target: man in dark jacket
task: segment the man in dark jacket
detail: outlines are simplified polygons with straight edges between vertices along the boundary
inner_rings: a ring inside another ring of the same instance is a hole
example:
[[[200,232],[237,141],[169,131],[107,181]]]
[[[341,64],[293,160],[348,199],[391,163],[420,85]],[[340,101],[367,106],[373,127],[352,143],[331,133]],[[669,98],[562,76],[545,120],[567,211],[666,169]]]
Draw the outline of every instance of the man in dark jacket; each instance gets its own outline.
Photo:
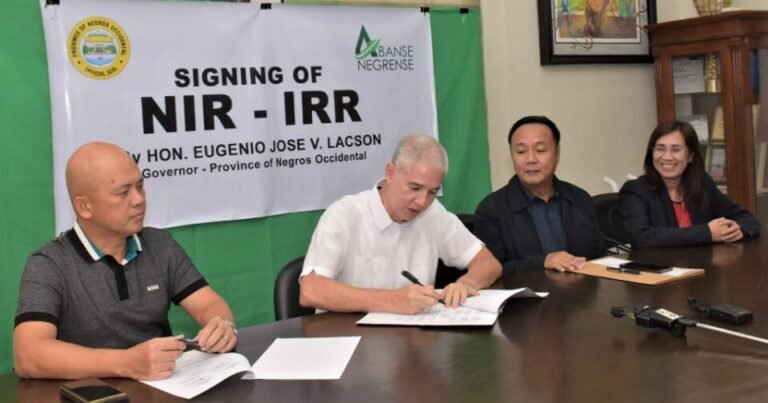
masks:
[[[559,148],[560,134],[555,124],[544,116],[527,116],[517,121],[509,132],[508,141],[516,174],[507,185],[487,196],[478,206],[474,220],[474,231],[502,264],[504,276],[521,272],[545,269],[563,271],[574,271],[580,269],[586,260],[598,257],[604,253],[603,240],[591,196],[581,188],[557,179],[554,174],[559,160]]]

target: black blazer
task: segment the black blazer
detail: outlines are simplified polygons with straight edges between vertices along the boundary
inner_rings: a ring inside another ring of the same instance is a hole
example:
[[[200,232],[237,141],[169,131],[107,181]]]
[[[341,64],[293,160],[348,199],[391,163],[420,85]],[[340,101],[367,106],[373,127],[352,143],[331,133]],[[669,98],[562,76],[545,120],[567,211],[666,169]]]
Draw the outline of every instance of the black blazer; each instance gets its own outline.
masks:
[[[504,276],[516,273],[543,269],[545,257],[534,223],[529,211],[528,202],[519,179],[515,175],[507,185],[487,196],[478,206],[473,222],[475,235],[481,240],[501,263]],[[561,217],[567,252],[573,255],[591,259],[604,255],[603,238],[597,219],[593,202],[588,193],[572,184],[555,179],[561,201]]]
[[[759,236],[759,223],[751,214],[734,203],[718,189],[711,177],[705,176],[704,189],[707,199],[707,207],[700,211],[690,210],[692,226],[684,229],[679,228],[669,195],[665,188],[654,191],[644,175],[636,179],[625,183],[620,192],[625,227],[630,235],[632,246],[636,248],[706,245],[712,243],[711,233],[707,224],[713,219],[723,217],[738,222],[746,239]]]

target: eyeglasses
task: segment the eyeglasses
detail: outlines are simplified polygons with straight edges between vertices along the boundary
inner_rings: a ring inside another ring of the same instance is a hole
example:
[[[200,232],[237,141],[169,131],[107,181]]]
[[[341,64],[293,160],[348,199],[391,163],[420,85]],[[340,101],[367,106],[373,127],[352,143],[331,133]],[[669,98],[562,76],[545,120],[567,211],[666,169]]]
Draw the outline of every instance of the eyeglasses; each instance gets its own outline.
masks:
[[[685,147],[678,146],[674,146],[670,148],[668,148],[665,146],[656,145],[658,146],[651,147],[651,150],[656,154],[660,155],[664,155],[668,152],[674,155],[679,155],[686,151]]]

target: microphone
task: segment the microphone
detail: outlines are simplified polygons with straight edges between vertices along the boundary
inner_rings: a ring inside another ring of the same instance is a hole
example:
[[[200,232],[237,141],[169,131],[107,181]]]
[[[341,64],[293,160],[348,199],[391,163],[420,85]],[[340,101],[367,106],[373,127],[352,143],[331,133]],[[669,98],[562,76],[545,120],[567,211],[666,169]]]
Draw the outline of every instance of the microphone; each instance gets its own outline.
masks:
[[[612,307],[610,311],[611,315],[617,318],[628,317],[635,320],[636,324],[642,327],[654,329],[658,328],[666,331],[676,337],[682,336],[685,334],[687,326],[692,326],[691,320],[662,308],[658,308],[649,304],[637,306],[630,312],[628,307]]]
[[[614,247],[623,252],[631,252],[632,250],[631,248],[626,246],[626,244],[620,241],[610,237],[603,235],[603,239],[608,242]]]
[[[658,328],[666,331],[674,336],[679,337],[685,335],[687,327],[695,327],[704,329],[765,344],[768,344],[768,339],[758,337],[713,326],[676,314],[663,308],[658,308],[649,304],[635,306],[630,313],[630,307],[613,307],[609,310],[612,316],[618,318],[628,317],[634,319],[636,324],[640,326],[653,329]]]
[[[616,318],[622,318],[626,316],[625,307],[612,307],[610,311],[611,315]]]

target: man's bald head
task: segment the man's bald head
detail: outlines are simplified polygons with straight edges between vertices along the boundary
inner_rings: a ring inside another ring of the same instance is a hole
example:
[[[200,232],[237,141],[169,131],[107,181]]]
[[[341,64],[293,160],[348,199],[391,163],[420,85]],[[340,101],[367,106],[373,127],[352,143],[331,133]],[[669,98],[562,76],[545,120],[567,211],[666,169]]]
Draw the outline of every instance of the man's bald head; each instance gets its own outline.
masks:
[[[141,231],[146,207],[143,179],[137,165],[129,154],[115,145],[101,142],[94,142],[83,145],[72,154],[66,168],[66,179],[69,194],[80,225],[90,239],[120,239]]]
[[[109,180],[108,174],[115,169],[129,165],[138,168],[130,155],[124,150],[113,144],[101,142],[92,142],[81,146],[71,155],[66,167],[66,182],[69,195],[72,202],[76,197],[88,195],[101,185],[103,180]]]

